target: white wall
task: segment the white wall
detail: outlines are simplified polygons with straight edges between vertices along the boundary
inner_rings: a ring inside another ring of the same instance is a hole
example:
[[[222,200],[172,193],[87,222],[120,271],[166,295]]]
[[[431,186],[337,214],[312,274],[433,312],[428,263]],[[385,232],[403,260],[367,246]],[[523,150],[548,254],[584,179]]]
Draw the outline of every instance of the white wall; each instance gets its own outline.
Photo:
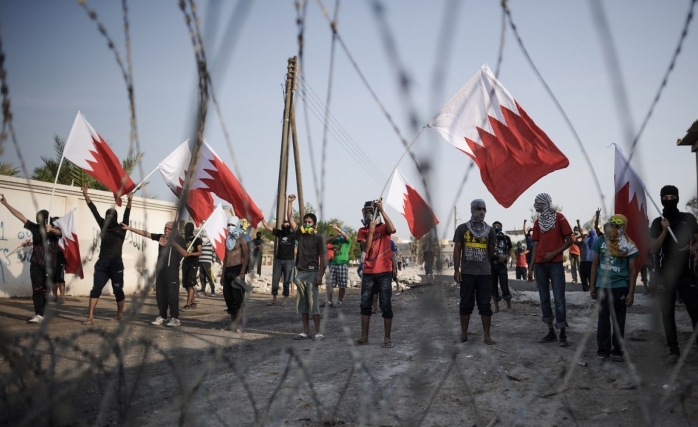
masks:
[[[88,296],[92,286],[93,267],[99,256],[99,228],[82,195],[80,188],[63,185],[57,185],[50,212],[51,217],[60,216],[77,207],[75,218],[78,230],[79,244],[84,263],[84,280],[74,275],[66,275],[67,295]],[[0,297],[23,296],[31,296],[31,285],[29,275],[29,264],[26,259],[31,251],[31,240],[21,222],[12,215],[5,207],[0,205]],[[9,204],[33,221],[38,210],[48,209],[53,185],[48,183],[4,176],[0,176],[0,193],[4,194]],[[140,273],[154,271],[157,254],[157,241],[144,241],[144,237],[128,232],[123,246],[124,276],[124,291],[128,294],[136,290]],[[174,220],[176,213],[176,203],[134,197],[130,217],[131,227],[142,229],[155,233],[161,233],[166,222]],[[90,190],[89,195],[102,216],[114,203],[113,195],[109,192]],[[120,221],[122,221],[127,199],[124,196],[122,208],[116,207]],[[104,288],[103,293],[111,293],[111,282]],[[11,255],[15,249],[28,243],[30,244]],[[136,268],[140,260],[142,268]]]

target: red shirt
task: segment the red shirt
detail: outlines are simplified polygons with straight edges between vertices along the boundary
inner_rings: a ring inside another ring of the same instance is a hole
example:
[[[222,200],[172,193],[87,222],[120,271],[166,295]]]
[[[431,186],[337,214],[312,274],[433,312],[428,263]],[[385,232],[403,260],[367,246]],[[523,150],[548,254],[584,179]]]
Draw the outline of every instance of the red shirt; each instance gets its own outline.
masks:
[[[575,255],[579,256],[580,254],[580,250],[578,245],[574,244],[569,248],[569,251],[570,255]],[[581,238],[577,238],[576,241],[581,241]]]
[[[327,254],[327,258],[328,260],[332,260],[334,256],[334,246],[331,242],[326,244]]]
[[[541,232],[538,219],[533,226],[532,240],[538,243],[536,253],[535,263],[544,263],[544,258],[546,253],[554,251],[560,248],[564,243],[565,237],[572,234],[572,230],[566,218],[560,213],[556,213],[556,223],[554,228],[544,233]],[[549,262],[563,262],[563,254],[560,253]]]
[[[390,242],[390,235],[387,231],[387,226],[385,223],[377,225],[375,229],[371,246],[367,251],[365,259],[363,272],[366,274],[376,274],[388,272],[392,272],[392,254]],[[368,237],[368,227],[363,227],[358,230],[357,239],[358,242],[367,241]]]
[[[525,251],[519,254],[517,251],[516,260],[516,267],[527,267],[527,265],[526,254]]]

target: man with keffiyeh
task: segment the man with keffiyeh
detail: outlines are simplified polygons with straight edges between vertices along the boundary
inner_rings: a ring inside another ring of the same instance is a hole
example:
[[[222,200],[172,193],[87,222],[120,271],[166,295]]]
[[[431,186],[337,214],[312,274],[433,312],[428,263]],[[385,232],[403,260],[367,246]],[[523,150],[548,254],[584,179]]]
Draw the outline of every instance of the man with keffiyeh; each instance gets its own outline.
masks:
[[[245,275],[247,271],[250,255],[249,246],[244,237],[244,232],[241,226],[241,221],[236,217],[231,217],[228,219],[227,230],[228,232],[225,243],[226,249],[223,261],[222,286],[223,294],[227,308],[227,312],[231,317],[230,331],[242,332],[241,325],[245,291],[249,290],[245,280]]]
[[[593,260],[591,273],[590,290],[591,298],[598,301],[599,307],[599,314],[597,328],[597,361],[607,361],[609,357],[615,362],[622,362],[624,350],[623,340],[627,308],[633,305],[637,277],[636,260],[639,254],[638,248],[626,233],[628,221],[624,215],[614,214],[604,228],[604,236],[597,239],[593,246]]]
[[[542,321],[548,325],[549,333],[539,341],[545,343],[559,341],[553,327],[560,329],[559,342],[559,347],[567,347],[568,343],[565,330],[568,326],[566,320],[565,290],[566,286],[563,263],[563,252],[573,244],[572,230],[566,218],[562,214],[555,211],[551,197],[546,193],[541,193],[535,197],[534,208],[539,215],[532,228],[532,239],[534,243],[531,260],[528,269],[528,281],[533,282],[534,269],[543,314]],[[550,283],[552,287],[555,301],[555,312],[553,313],[550,298]]]
[[[468,338],[468,327],[470,318],[476,302],[481,317],[484,331],[484,340],[486,344],[491,345],[495,344],[490,335],[491,317],[493,313],[491,308],[492,286],[490,259],[494,256],[496,239],[496,231],[485,222],[486,206],[484,200],[476,199],[471,202],[471,218],[468,222],[457,226],[454,237],[454,279],[460,286],[460,302],[459,309],[461,328],[461,336],[459,342],[466,342]]]

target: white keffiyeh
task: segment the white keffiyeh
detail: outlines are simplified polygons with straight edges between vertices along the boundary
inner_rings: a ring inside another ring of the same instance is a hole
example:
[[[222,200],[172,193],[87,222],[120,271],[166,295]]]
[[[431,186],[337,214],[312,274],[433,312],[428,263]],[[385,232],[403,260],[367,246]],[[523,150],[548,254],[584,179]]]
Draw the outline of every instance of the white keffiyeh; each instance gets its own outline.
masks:
[[[534,208],[540,215],[538,219],[540,230],[544,233],[554,228],[556,224],[556,213],[553,207],[551,196],[546,193],[541,193],[535,197]]]

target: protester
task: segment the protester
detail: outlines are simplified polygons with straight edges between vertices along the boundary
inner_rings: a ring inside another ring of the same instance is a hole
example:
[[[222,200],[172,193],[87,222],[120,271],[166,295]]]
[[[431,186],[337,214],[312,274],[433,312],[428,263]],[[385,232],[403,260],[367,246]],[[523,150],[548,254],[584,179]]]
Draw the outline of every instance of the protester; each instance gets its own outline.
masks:
[[[293,272],[295,265],[295,230],[291,228],[289,218],[293,216],[291,203],[289,201],[286,212],[286,216],[282,223],[281,229],[274,228],[263,219],[262,222],[263,226],[277,238],[277,247],[274,259],[274,264],[272,278],[272,301],[266,305],[273,306],[276,304],[280,280],[283,274],[283,301],[282,306],[286,306],[288,296],[289,296]]]
[[[562,253],[573,244],[572,231],[566,218],[560,213],[555,212],[551,197],[546,193],[541,193],[535,197],[534,208],[540,215],[533,225],[532,238],[534,245],[532,252],[531,262],[528,268],[528,281],[533,282],[534,271],[540,298],[543,316],[542,321],[548,325],[549,333],[539,341],[545,343],[559,341],[553,327],[560,329],[559,346],[568,347],[566,332],[567,325],[566,318],[565,287],[565,279]],[[551,283],[555,301],[555,313],[553,314],[550,299],[550,287]]]
[[[82,325],[93,325],[94,311],[103,289],[110,279],[117,304],[117,314],[113,321],[120,321],[123,317],[125,298],[123,287],[124,266],[122,259],[122,249],[125,238],[126,232],[119,224],[117,211],[111,207],[106,212],[103,219],[88,195],[88,186],[86,182],[82,188],[83,196],[100,229],[100,238],[101,242],[98,261],[95,263],[93,285],[90,295],[88,319]],[[133,193],[127,193],[128,202],[124,214],[122,223],[128,226],[132,201]]]
[[[390,249],[390,236],[396,231],[391,221],[383,209],[382,200],[365,202],[362,212],[364,227],[360,228],[357,235],[357,241],[364,242],[362,246],[366,252],[364,263],[361,290],[361,337],[354,341],[356,345],[368,344],[370,320],[372,312],[372,301],[374,289],[378,289],[380,306],[382,310],[382,316],[384,320],[384,348],[392,348],[391,333],[393,314],[391,303],[392,287],[392,253]]]
[[[227,311],[231,318],[230,330],[238,333],[242,333],[242,318],[245,292],[251,290],[245,282],[245,276],[247,269],[250,256],[249,246],[244,237],[244,232],[241,223],[237,217],[229,217],[227,228],[228,233],[225,241],[226,249],[223,264],[222,283],[223,295],[226,303]]]
[[[468,341],[468,329],[470,317],[476,303],[481,317],[484,333],[484,342],[489,345],[495,344],[490,335],[491,317],[493,313],[491,309],[492,288],[491,267],[490,261],[494,255],[497,237],[494,229],[485,222],[486,205],[483,199],[476,199],[471,202],[471,218],[468,222],[461,224],[456,228],[453,240],[454,244],[454,280],[460,284],[460,300],[459,309],[461,330],[460,343]]]
[[[181,260],[189,255],[186,249],[186,242],[178,233],[173,222],[166,222],[163,234],[150,233],[146,231],[132,228],[125,223],[120,224],[123,230],[132,232],[158,242],[158,257],[156,265],[156,301],[159,315],[151,324],[159,326],[164,325],[172,327],[180,326],[179,313],[179,288],[180,284],[179,269]],[[170,321],[166,322],[169,309]]]
[[[626,233],[628,224],[625,215],[617,214],[611,217],[608,224],[604,226],[605,232],[603,237],[597,239],[593,247],[594,259],[591,272],[590,291],[591,298],[598,301],[599,307],[599,314],[597,326],[597,360],[606,361],[610,357],[612,361],[622,362],[624,353],[624,338],[626,315],[627,308],[633,306],[637,274],[636,259],[639,255],[638,248]]]
[[[577,242],[581,239],[581,235],[579,235],[581,228],[577,227],[574,227],[573,232],[573,245],[569,247],[569,252],[570,270],[572,277],[572,283],[575,284],[578,282],[578,272],[580,264],[580,256],[581,252]]]
[[[184,231],[185,247],[188,253],[182,263],[182,279],[184,283],[184,287],[187,292],[187,301],[182,310],[188,310],[196,308],[197,304],[195,300],[195,289],[197,282],[197,272],[199,269],[199,257],[202,252],[202,247],[203,243],[201,238],[195,236],[194,231],[194,224],[190,222],[185,224]]]
[[[655,255],[655,269],[656,281],[658,285],[657,290],[667,342],[670,352],[667,363],[674,364],[678,361],[680,354],[675,318],[675,309],[674,300],[677,293],[682,298],[693,325],[694,330],[698,325],[698,276],[695,271],[696,263],[696,253],[698,249],[698,224],[695,217],[689,213],[678,211],[679,191],[675,186],[667,185],[661,189],[660,194],[663,207],[662,216],[655,218],[651,225],[650,232],[650,252]],[[673,233],[673,237],[669,231],[669,227]]]
[[[492,294],[492,298],[495,306],[494,313],[499,313],[499,303],[503,298],[506,302],[508,312],[511,310],[511,301],[512,297],[508,283],[508,276],[507,261],[512,249],[512,245],[510,237],[505,234],[502,230],[502,225],[500,221],[496,221],[491,225],[496,235],[495,244],[495,249],[494,254],[490,256],[491,268]],[[502,296],[499,295],[499,287],[501,284]]]
[[[532,237],[532,228],[526,228],[527,221],[525,218],[523,225],[523,230],[525,237],[526,248],[528,252],[526,256],[527,265],[530,266],[531,264],[532,251],[534,244]]]
[[[433,250],[430,246],[426,246],[423,255],[424,268],[427,282],[434,280],[433,267],[435,254]]]
[[[303,224],[299,229],[292,215],[288,216],[291,229],[295,231],[295,236],[298,243],[297,273],[295,279],[297,290],[296,305],[297,313],[301,314],[303,331],[293,338],[299,340],[310,338],[309,323],[309,317],[313,316],[316,340],[322,340],[324,336],[320,330],[320,319],[319,290],[325,270],[326,246],[323,238],[317,232],[317,217],[312,213],[307,213],[302,218]],[[289,212],[291,212],[293,202],[297,197],[292,193],[288,199]]]
[[[321,308],[327,306],[332,307],[332,295],[333,287],[332,278],[330,273],[330,269],[328,267],[325,277],[325,284],[327,300],[320,305]],[[331,265],[333,259],[335,254],[334,247],[332,241],[334,237],[329,235],[325,243],[326,249],[327,265]]]
[[[527,256],[529,253],[524,242],[519,242],[515,253],[516,263],[516,280],[527,280],[526,273],[528,264],[527,263]]]
[[[251,271],[254,278],[254,271],[256,266],[256,272],[257,276],[261,276],[262,256],[264,241],[262,238],[262,232],[256,232],[256,238],[252,240],[252,246],[253,248],[251,256],[251,265],[248,270]]]
[[[25,229],[32,233],[32,252],[30,262],[30,278],[32,286],[32,298],[35,314],[27,323],[42,323],[45,315],[45,308],[47,304],[48,278],[53,278],[53,267],[56,263],[56,253],[58,249],[58,241],[62,234],[60,229],[52,227],[49,221],[49,212],[41,209],[36,215],[36,222],[30,221],[21,213],[10,205],[3,194],[0,194],[0,203],[6,207],[13,215],[23,223]]]
[[[201,291],[205,296],[207,281],[210,285],[211,291],[210,296],[215,298],[215,285],[212,274],[212,266],[214,259],[214,253],[212,243],[203,230],[202,233],[202,252],[199,258],[199,276],[201,284]]]
[[[327,238],[327,242],[332,243],[334,255],[330,261],[329,274],[329,280],[326,284],[327,288],[327,301],[324,305],[340,308],[342,305],[349,279],[348,265],[349,261],[349,252],[351,245],[351,241],[346,229],[339,228],[335,223],[329,226],[339,234]],[[337,302],[333,304],[333,287],[339,288]]]
[[[595,230],[589,230],[588,235],[584,236],[583,240],[586,252],[586,259],[580,262],[580,275],[582,286],[583,291],[589,291],[591,273],[592,269],[592,264],[594,256],[593,246],[597,239],[597,235]]]

